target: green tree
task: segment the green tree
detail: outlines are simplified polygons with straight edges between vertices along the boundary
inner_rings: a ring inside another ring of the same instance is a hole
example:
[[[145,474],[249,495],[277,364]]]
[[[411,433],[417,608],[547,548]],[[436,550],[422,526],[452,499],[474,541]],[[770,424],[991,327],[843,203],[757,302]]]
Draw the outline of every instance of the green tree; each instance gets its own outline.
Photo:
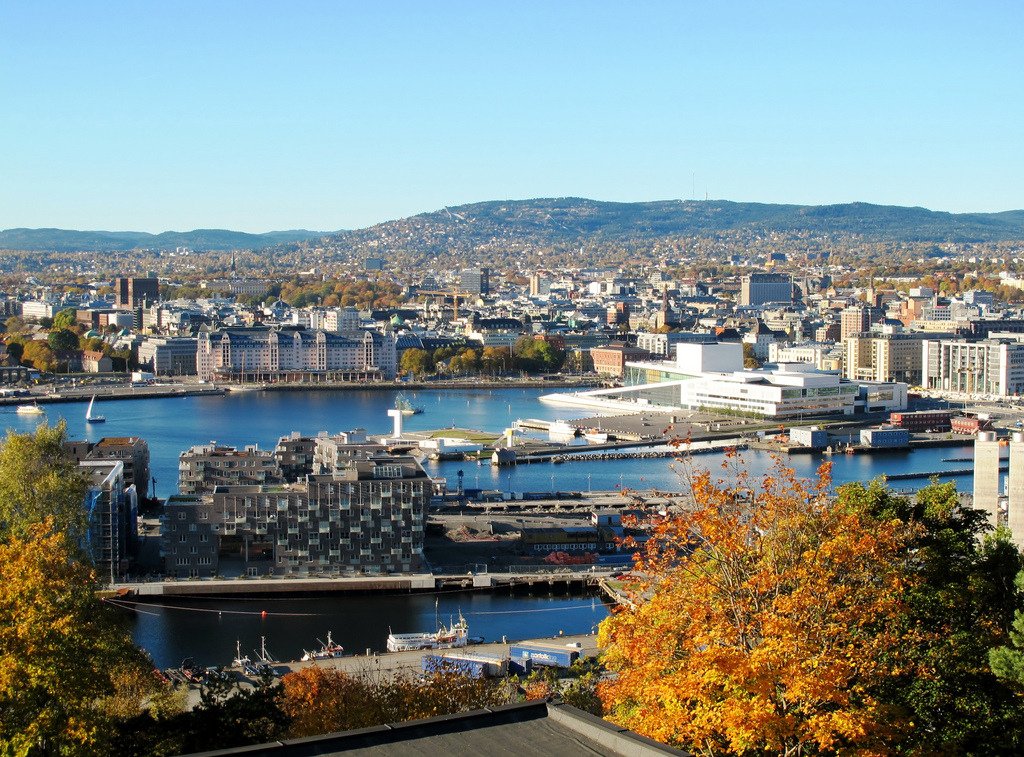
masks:
[[[75,308],[65,308],[56,313],[53,319],[52,330],[58,330],[63,329],[74,330],[77,324],[77,314]]]
[[[916,537],[903,548],[904,558],[912,557],[916,581],[903,590],[904,613],[892,626],[904,638],[900,650],[902,665],[889,661],[896,674],[877,689],[878,697],[890,707],[909,714],[916,727],[905,732],[901,744],[909,750],[930,753],[1013,753],[1024,748],[1022,700],[989,667],[989,650],[1006,643],[1019,593],[1013,579],[1021,569],[1021,557],[1004,530],[986,536],[987,524],[985,513],[960,506],[955,485],[933,483],[921,489],[913,500],[893,493],[880,480],[868,484],[850,483],[837,490],[839,504],[865,510],[881,524],[895,520],[917,526]]]
[[[62,421],[53,427],[43,423],[33,433],[23,434],[9,430],[5,439],[0,445],[0,538],[22,535],[48,517],[52,517],[58,529],[67,534],[74,545],[84,536],[86,524],[84,502],[89,483],[85,473],[65,453],[63,447],[66,437],[66,423]]]
[[[1009,633],[1009,643],[992,649],[989,654],[990,667],[995,675],[1003,681],[1016,688],[1018,692],[1024,693],[1024,610],[1016,610],[1012,627]],[[1015,583],[1019,593],[1024,595],[1024,570],[1017,575]]]
[[[67,328],[51,330],[47,338],[47,342],[51,350],[57,355],[66,357],[71,353],[77,350],[79,346],[79,340],[76,334]]]

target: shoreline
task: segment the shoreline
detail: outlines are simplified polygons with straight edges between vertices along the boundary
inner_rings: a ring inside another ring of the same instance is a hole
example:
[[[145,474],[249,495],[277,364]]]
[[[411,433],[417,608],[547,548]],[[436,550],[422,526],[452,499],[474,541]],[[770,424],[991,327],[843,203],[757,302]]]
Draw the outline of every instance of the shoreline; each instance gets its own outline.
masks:
[[[194,383],[158,384],[142,387],[120,386],[105,386],[82,388],[66,391],[0,398],[0,408],[29,404],[56,404],[78,402],[87,402],[94,394],[98,401],[112,401],[200,396],[221,396],[233,393],[335,391],[439,391],[493,389],[558,389],[591,386],[601,383],[596,381],[552,381],[536,379],[515,379],[511,380],[421,382],[352,382],[241,384],[198,384]]]

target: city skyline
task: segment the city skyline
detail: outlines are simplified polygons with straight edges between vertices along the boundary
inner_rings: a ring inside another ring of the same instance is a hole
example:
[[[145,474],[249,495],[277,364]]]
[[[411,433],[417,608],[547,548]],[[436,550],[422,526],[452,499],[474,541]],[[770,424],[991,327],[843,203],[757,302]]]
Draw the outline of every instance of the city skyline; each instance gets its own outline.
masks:
[[[1024,165],[1015,126],[1024,114],[1017,72],[1024,57],[1013,36],[1024,14],[1015,4],[994,2],[974,6],[871,3],[835,8],[800,2],[766,7],[751,2],[705,7],[653,2],[627,7],[585,3],[496,5],[392,3],[376,8],[321,3],[140,6],[124,3],[9,4],[0,13],[0,87],[9,106],[0,134],[7,157],[0,199],[0,226],[159,231],[217,227],[256,232],[297,227],[322,231],[355,228],[475,201],[569,196],[626,202],[662,199],[712,199],[799,204],[833,204],[858,201],[958,212],[990,212],[1024,208],[1024,192],[1016,179]]]

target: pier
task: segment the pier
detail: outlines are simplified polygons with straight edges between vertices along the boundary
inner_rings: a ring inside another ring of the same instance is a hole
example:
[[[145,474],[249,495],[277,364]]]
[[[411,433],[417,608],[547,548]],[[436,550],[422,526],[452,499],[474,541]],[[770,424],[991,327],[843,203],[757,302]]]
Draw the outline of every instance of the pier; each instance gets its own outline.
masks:
[[[428,593],[444,590],[485,590],[522,586],[529,587],[540,586],[578,590],[598,587],[600,580],[622,571],[622,567],[595,565],[547,565],[489,569],[486,565],[465,566],[466,572],[444,572],[386,576],[282,577],[203,579],[178,579],[114,584],[109,589],[120,598],[147,601],[163,597],[214,597],[221,596],[248,597],[345,593]]]

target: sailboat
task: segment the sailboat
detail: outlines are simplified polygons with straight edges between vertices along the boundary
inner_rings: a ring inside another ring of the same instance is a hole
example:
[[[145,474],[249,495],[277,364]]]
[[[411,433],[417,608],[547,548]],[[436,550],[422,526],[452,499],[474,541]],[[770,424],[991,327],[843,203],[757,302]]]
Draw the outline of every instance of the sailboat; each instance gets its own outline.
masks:
[[[86,414],[85,419],[87,423],[98,423],[105,422],[105,417],[101,415],[93,415],[93,407],[95,400],[95,395],[93,395],[89,403]]]

